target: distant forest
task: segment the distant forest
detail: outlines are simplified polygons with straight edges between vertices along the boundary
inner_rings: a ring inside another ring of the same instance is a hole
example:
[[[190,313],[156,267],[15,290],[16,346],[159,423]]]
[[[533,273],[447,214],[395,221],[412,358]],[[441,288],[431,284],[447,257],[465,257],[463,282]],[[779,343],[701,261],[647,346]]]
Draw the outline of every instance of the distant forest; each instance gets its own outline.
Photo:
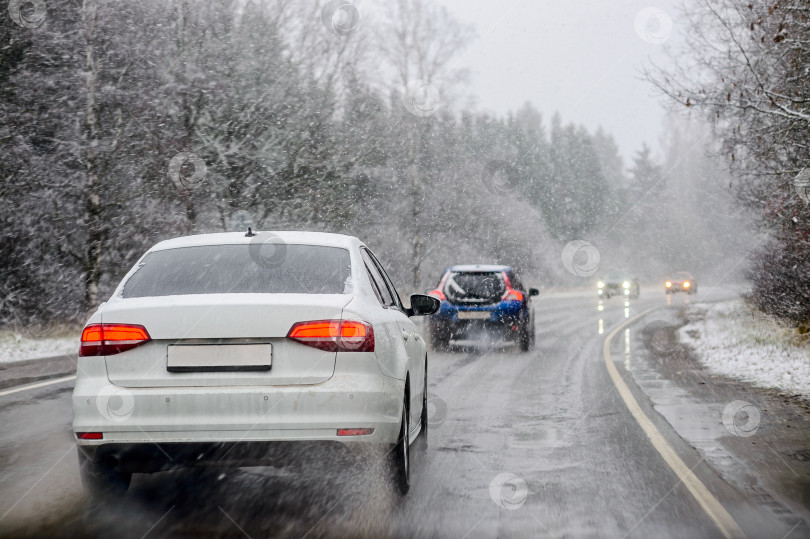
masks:
[[[131,2],[48,0],[46,14],[25,13],[19,21],[0,16],[0,134],[3,150],[0,172],[0,324],[16,327],[80,321],[103,300],[142,253],[160,239],[213,231],[306,229],[355,234],[376,251],[404,292],[429,289],[445,267],[453,263],[494,262],[516,265],[543,287],[588,283],[597,276],[571,274],[561,258],[568,242],[583,239],[598,249],[601,267],[629,268],[642,278],[661,279],[666,271],[722,272],[735,268],[751,241],[738,233],[759,216],[744,216],[734,204],[735,182],[724,160],[710,157],[706,149],[724,151],[709,128],[674,114],[662,128],[661,155],[656,157],[645,145],[625,164],[610,133],[567,123],[558,115],[546,119],[530,104],[500,118],[463,104],[471,87],[466,73],[455,64],[475,33],[429,1],[397,0],[372,18],[325,12],[323,3],[290,1],[162,0]],[[793,200],[789,212],[802,212],[806,240],[808,208]],[[754,151],[736,152],[736,160],[760,158]],[[760,267],[769,271],[774,257],[760,259]],[[789,217],[780,214],[776,229]]]

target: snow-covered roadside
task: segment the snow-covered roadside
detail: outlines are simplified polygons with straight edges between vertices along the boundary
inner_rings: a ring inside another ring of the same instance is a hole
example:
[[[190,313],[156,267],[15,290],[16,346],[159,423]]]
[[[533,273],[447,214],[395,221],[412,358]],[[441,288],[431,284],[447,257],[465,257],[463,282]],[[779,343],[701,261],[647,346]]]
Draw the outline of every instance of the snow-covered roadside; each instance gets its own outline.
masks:
[[[78,353],[79,335],[72,333],[66,332],[44,338],[31,338],[18,333],[7,331],[0,331],[0,363],[7,363],[32,359],[38,359]]]
[[[712,372],[750,382],[761,387],[775,388],[810,399],[810,340],[800,341],[793,329],[748,307],[740,300],[709,304],[693,304],[685,315],[690,322],[679,330],[680,341],[693,347],[701,361]]]

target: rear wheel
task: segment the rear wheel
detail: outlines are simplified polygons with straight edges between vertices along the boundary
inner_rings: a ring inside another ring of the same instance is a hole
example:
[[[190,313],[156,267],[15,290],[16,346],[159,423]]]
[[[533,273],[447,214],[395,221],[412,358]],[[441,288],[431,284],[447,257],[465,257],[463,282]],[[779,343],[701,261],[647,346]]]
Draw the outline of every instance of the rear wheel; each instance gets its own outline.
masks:
[[[94,498],[105,498],[113,496],[121,496],[126,492],[130,484],[132,474],[119,472],[113,468],[103,464],[96,463],[89,458],[79,449],[79,463],[81,480],[84,487]]]
[[[409,425],[409,416],[406,398],[403,404],[401,426],[398,438],[393,450],[389,452],[391,460],[392,481],[395,492],[403,497],[408,493],[410,485],[410,468]]]
[[[529,324],[529,320],[524,321],[521,327],[519,338],[519,344],[521,352],[528,352],[531,347],[533,339],[532,332],[533,334],[533,325],[530,329]]]
[[[421,429],[419,438],[422,447],[426,448],[428,444],[428,424],[429,422],[427,400],[428,402],[428,393],[427,361],[427,356],[425,359],[425,370],[423,394],[422,411],[420,418],[420,425]]]

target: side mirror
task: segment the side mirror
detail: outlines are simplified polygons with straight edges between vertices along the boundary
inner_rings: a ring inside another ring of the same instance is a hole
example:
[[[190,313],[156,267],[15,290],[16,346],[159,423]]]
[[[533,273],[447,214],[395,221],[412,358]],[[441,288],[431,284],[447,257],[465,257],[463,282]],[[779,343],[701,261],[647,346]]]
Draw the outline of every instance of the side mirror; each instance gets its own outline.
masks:
[[[529,291],[529,296],[538,296],[539,294],[539,290],[536,288],[530,288]]]
[[[418,294],[414,294],[410,296],[410,302],[411,306],[406,313],[409,316],[419,316],[432,314],[438,311],[441,305],[441,301],[434,297],[428,295]]]

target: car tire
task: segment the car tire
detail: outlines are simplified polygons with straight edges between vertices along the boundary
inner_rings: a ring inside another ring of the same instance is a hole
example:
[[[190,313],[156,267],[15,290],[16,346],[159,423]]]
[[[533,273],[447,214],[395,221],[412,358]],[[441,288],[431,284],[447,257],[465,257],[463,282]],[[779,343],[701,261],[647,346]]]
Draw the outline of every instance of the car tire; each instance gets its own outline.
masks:
[[[428,434],[429,422],[427,401],[428,387],[427,367],[428,363],[425,356],[425,371],[423,395],[422,408],[422,412],[420,418],[420,433],[419,438],[421,449],[426,449],[428,445]]]
[[[407,495],[410,485],[410,462],[409,431],[409,417],[407,396],[403,403],[401,425],[399,434],[396,442],[393,448],[389,453],[390,457],[392,486],[395,493],[401,496]]]
[[[131,482],[132,474],[120,472],[109,466],[97,463],[90,459],[79,449],[79,464],[81,481],[85,489],[93,498],[102,499],[124,495],[128,489]]]
[[[519,338],[519,345],[521,352],[528,352],[531,348],[532,341],[529,328],[528,329],[528,324],[525,320],[521,327]]]

